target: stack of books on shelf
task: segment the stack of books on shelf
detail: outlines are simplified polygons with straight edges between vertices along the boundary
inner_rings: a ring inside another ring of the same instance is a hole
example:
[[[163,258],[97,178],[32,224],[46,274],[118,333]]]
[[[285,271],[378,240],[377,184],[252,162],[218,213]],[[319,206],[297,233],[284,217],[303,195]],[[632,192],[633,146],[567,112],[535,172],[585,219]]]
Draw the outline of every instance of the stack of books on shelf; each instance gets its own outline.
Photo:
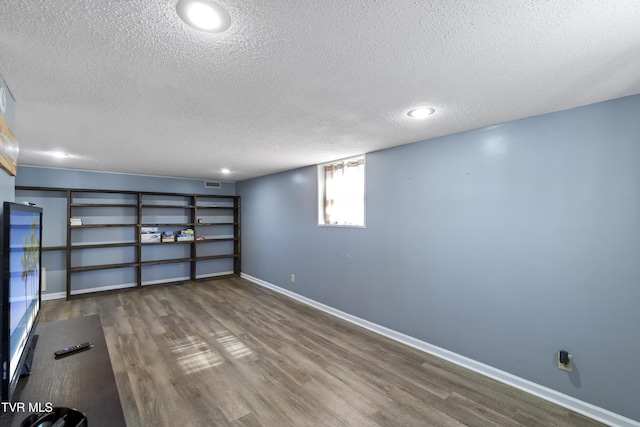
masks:
[[[74,217],[70,218],[70,226],[81,226],[82,224],[82,219],[80,218],[72,218]]]
[[[163,231],[162,234],[161,241],[164,242],[174,242],[175,240],[174,232],[172,231]]]
[[[141,243],[157,243],[161,242],[161,233],[158,232],[158,227],[141,227]]]
[[[176,238],[177,241],[193,241],[194,239],[194,234],[195,234],[193,229],[185,229],[180,231]]]

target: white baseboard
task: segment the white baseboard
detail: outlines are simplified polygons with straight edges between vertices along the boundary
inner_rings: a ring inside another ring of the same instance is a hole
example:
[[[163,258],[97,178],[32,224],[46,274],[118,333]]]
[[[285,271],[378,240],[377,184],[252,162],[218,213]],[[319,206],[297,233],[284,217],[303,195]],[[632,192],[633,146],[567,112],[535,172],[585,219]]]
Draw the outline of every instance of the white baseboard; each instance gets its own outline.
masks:
[[[41,296],[41,300],[44,301],[59,299],[65,299],[66,297],[66,292],[56,292],[54,293],[42,293]]]
[[[174,278],[164,279],[149,281],[142,282],[142,286],[144,287],[158,284],[169,283],[184,281],[189,281],[190,277],[186,276],[188,277],[178,277]]]
[[[538,397],[613,427],[640,427],[640,422],[631,419],[591,404],[522,378],[458,354],[374,323],[349,314],[295,293],[241,272],[241,277],[256,284],[270,289],[354,324],[424,352],[448,361]]]
[[[126,284],[120,285],[106,286],[73,291],[71,295],[78,295],[88,293],[103,291],[136,287],[136,284]],[[190,277],[186,276],[184,277],[179,277],[167,279],[148,281],[142,283],[143,287],[166,283],[170,283],[184,281],[190,281]],[[46,293],[47,292],[41,294],[41,300],[44,301],[66,298],[66,292]],[[210,278],[226,275],[232,275],[234,271],[226,271],[224,272],[203,274],[196,277],[197,279]]]
[[[96,292],[112,290],[128,288],[135,287],[135,284],[122,284],[118,285],[104,286],[99,287],[77,290],[72,291],[70,295],[77,295]],[[54,293],[41,293],[41,300],[45,301],[49,300],[62,299],[66,298],[66,292],[58,292]]]
[[[200,279],[217,277],[220,276],[232,275],[235,273],[232,271],[223,271],[225,272],[211,273],[201,274],[196,276],[196,279]]]
[[[130,284],[122,284],[106,286],[103,286],[92,288],[77,290],[72,291],[70,295],[77,295],[96,292],[104,291],[121,289],[137,287],[135,283]]]

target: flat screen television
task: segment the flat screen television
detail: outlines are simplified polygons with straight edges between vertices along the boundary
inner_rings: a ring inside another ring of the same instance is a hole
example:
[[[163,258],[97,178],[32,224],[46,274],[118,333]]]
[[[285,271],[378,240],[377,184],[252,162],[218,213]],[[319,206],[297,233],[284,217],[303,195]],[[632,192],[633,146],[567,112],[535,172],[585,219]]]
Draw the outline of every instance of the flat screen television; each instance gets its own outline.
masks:
[[[0,344],[2,377],[1,382],[1,401],[10,401],[19,378],[30,370],[26,363],[34,341],[34,334],[40,313],[41,296],[42,208],[35,206],[4,202],[2,217],[2,278],[0,290]]]

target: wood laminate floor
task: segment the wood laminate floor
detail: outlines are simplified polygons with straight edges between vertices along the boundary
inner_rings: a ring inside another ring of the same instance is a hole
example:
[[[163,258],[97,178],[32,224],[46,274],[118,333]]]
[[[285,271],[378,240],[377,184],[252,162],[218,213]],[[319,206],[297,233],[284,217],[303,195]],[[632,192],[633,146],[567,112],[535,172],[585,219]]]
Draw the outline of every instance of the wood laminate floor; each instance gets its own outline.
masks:
[[[68,301],[60,300],[43,302],[41,323],[94,314],[100,314],[124,412],[128,426],[487,426],[598,426],[602,424],[490,379],[388,339],[241,279],[235,278],[146,289]]]

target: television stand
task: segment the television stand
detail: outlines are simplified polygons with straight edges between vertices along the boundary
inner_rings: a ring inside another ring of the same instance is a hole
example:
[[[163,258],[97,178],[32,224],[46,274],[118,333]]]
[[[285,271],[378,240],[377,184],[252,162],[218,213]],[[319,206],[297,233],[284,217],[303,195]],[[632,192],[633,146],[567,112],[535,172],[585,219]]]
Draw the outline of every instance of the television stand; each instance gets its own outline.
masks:
[[[4,413],[0,418],[0,426],[20,426],[21,422],[33,412],[30,408],[45,408],[49,403],[54,407],[70,407],[83,412],[87,417],[88,425],[92,427],[102,426],[107,427],[126,426],[125,420],[99,315],[93,315],[55,322],[38,324],[36,332],[39,336],[38,344],[33,355],[33,371],[30,376],[20,379],[17,385],[12,399],[13,403],[24,403],[24,411]],[[87,341],[92,342],[94,348],[55,360],[53,352],[63,347]]]

